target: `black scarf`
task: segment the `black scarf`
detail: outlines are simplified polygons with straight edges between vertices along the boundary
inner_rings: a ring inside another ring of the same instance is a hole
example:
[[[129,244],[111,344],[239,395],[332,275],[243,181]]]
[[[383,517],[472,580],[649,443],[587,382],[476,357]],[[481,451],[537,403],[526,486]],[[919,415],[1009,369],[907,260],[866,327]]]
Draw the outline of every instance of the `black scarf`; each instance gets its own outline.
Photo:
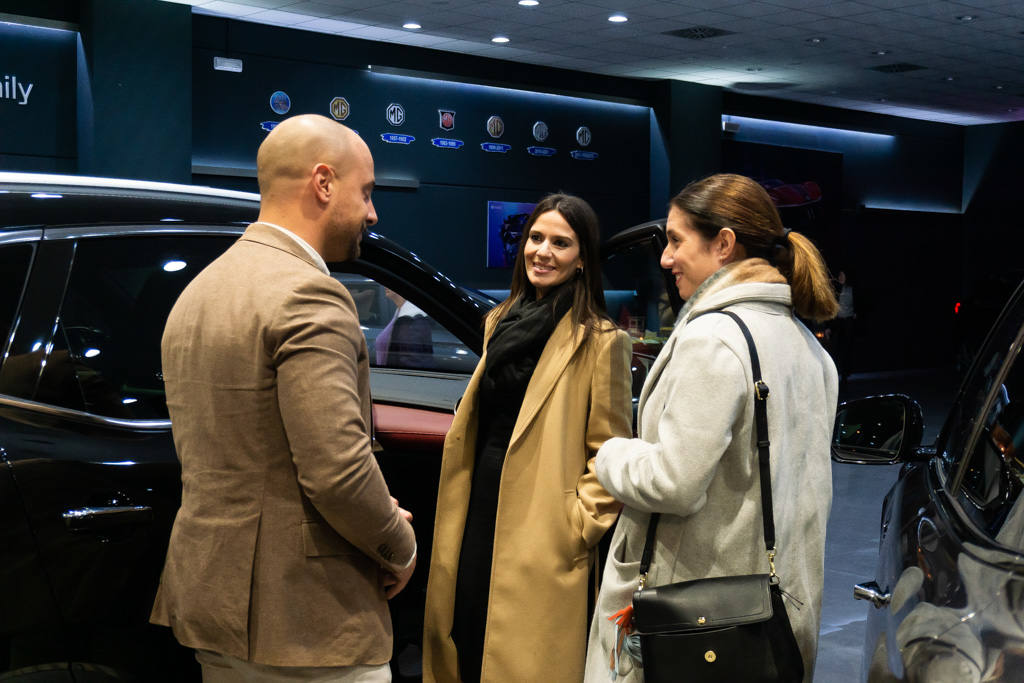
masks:
[[[572,306],[575,290],[575,282],[571,280],[554,288],[543,298],[535,300],[522,296],[513,304],[506,315],[497,325],[488,343],[485,368],[481,381],[485,395],[494,390],[507,391],[513,387],[520,388],[524,392],[545,345],[557,324]],[[523,394],[516,391],[520,398]]]

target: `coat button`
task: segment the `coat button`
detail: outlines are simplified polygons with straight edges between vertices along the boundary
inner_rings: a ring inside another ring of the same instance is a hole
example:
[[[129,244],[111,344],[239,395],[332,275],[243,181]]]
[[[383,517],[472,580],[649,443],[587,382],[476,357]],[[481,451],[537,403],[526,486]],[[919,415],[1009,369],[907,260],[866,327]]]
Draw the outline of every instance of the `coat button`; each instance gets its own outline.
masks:
[[[704,656],[705,660],[709,663],[714,663],[717,658],[716,653],[712,650],[708,650]]]

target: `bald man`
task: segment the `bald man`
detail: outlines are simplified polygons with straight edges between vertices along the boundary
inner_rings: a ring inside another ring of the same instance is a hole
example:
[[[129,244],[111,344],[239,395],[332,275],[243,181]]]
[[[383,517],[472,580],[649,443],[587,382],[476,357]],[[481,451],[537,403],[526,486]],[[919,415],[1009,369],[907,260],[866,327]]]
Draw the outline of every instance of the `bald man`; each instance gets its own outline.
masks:
[[[182,495],[151,620],[170,627],[181,644],[196,649],[205,682],[274,681],[389,681],[393,635],[386,601],[405,586],[415,566],[415,540],[409,516],[391,497],[371,451],[368,354],[351,294],[331,276],[324,262],[357,258],[362,233],[377,220],[371,197],[374,186],[373,159],[365,143],[354,132],[322,116],[304,115],[285,120],[266,137],[256,156],[261,199],[260,216],[239,240],[191,281],[171,310],[162,340],[163,373],[174,441],[182,470]]]

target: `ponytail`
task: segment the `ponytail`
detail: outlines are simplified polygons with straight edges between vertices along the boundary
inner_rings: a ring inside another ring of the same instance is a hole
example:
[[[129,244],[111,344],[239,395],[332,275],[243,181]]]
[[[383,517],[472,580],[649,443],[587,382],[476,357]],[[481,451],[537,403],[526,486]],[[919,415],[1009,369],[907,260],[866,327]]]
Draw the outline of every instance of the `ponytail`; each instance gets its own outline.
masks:
[[[802,317],[819,322],[833,318],[837,314],[839,306],[823,259],[818,249],[808,238],[799,233],[791,231],[788,236],[789,250],[791,257],[788,269],[779,268],[790,283],[792,302],[796,313]]]

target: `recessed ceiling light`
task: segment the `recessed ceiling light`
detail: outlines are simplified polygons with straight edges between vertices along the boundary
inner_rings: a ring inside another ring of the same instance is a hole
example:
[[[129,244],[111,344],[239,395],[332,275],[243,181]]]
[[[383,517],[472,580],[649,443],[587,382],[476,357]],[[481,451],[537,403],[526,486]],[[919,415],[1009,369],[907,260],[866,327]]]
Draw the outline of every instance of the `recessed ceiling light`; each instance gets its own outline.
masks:
[[[1007,112],[1010,113],[1016,112],[1018,108],[1014,108],[1010,107],[1012,108],[1007,108]]]
[[[407,22],[403,24],[403,28],[411,30],[417,30],[422,28],[420,24],[415,22]]]
[[[504,44],[510,42],[510,40],[507,36],[497,35],[492,37],[491,41],[500,44]]]
[[[953,81],[957,78],[956,77],[951,75],[948,75],[943,78],[943,80],[949,82]]]
[[[745,69],[749,72],[759,72],[764,71],[762,67],[751,66],[753,67],[748,67]]]
[[[806,42],[813,44],[819,44],[823,42],[824,42],[825,38],[821,37],[812,37],[807,39],[806,38]]]
[[[877,102],[884,103],[885,103],[889,100],[887,98],[883,97],[879,98],[877,98]]]
[[[612,15],[608,17],[608,21],[615,23],[623,23],[628,21],[628,17],[622,14],[618,13]]]
[[[880,49],[872,52],[873,55],[880,56],[888,55],[889,51],[884,49]]]
[[[531,7],[536,6],[540,4],[538,0],[519,0],[518,4],[522,6]]]
[[[1005,86],[1001,84],[998,84],[994,86],[994,88],[995,90],[1000,91],[1004,89],[1006,87]]]
[[[974,15],[968,14],[960,15],[955,18],[962,22],[969,22],[975,20],[977,17]]]

